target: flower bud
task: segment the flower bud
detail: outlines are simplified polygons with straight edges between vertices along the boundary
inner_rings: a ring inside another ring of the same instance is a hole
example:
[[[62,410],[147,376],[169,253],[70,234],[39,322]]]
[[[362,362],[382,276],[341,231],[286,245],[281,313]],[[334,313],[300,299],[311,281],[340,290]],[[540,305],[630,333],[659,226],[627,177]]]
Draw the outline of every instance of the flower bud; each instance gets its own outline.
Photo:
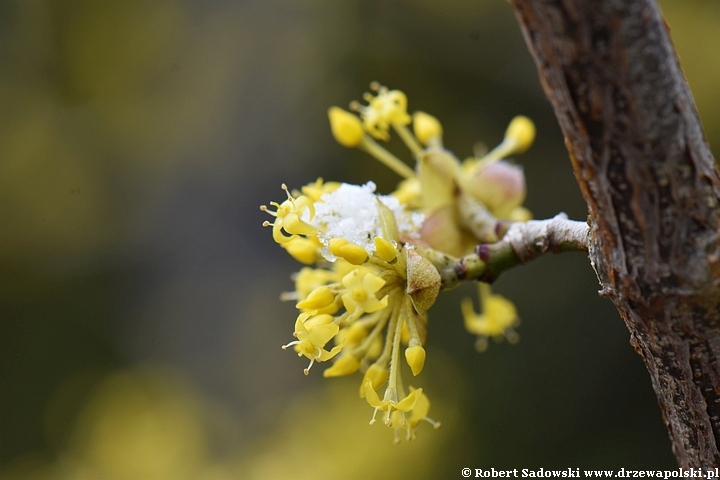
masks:
[[[364,133],[361,120],[357,116],[338,107],[331,107],[328,111],[328,116],[330,121],[332,133],[337,142],[344,146],[349,148],[356,147],[361,143]]]
[[[533,122],[528,117],[522,116],[516,116],[511,121],[505,133],[505,141],[514,145],[513,153],[523,153],[531,146],[535,138],[536,130]]]
[[[356,322],[346,328],[346,333],[344,337],[346,344],[353,345],[358,345],[367,337],[368,333],[368,328],[364,324],[359,322]]]
[[[319,249],[320,244],[313,240],[317,237],[311,237],[314,239],[300,237],[296,237],[289,242],[281,244],[281,245],[291,256],[300,262],[309,265],[313,264],[320,258]]]
[[[416,345],[406,348],[405,353],[405,357],[407,362],[411,369],[414,376],[417,376],[422,370],[424,366],[426,355],[426,353],[423,347],[419,345]]]
[[[307,298],[297,303],[296,308],[306,310],[319,310],[332,304],[335,299],[335,294],[333,294],[328,286],[320,286],[315,289],[309,294]]]
[[[397,251],[394,245],[388,241],[380,237],[375,237],[374,240],[377,255],[383,260],[387,262],[391,262],[395,259],[397,255]]]
[[[506,219],[512,211],[523,203],[526,193],[525,177],[522,168],[506,161],[501,160],[493,162],[480,162],[469,177],[463,178],[462,189],[487,206],[490,211],[498,218]]]
[[[367,259],[368,255],[366,250],[361,246],[350,243],[345,238],[334,238],[330,240],[329,245],[330,252],[334,255],[342,258],[354,265],[362,265]]]
[[[360,363],[358,359],[351,354],[345,353],[330,367],[322,372],[325,378],[349,375],[355,372],[359,367]]]
[[[432,140],[442,136],[443,132],[442,126],[437,118],[422,111],[414,112],[413,119],[413,126],[414,134],[422,145],[427,146],[436,143]]]

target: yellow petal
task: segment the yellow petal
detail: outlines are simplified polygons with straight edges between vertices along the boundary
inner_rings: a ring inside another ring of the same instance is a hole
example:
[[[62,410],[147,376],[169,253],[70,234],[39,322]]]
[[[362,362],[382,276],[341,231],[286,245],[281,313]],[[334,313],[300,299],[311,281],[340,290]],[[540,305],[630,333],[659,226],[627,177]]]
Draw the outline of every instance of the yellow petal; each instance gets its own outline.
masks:
[[[420,388],[411,392],[409,395],[392,407],[395,409],[400,411],[407,412],[413,409],[419,397],[422,392],[422,388]]]
[[[316,314],[306,319],[303,323],[304,327],[309,331],[315,327],[320,325],[329,324],[333,322],[334,318],[332,315],[326,314]]]
[[[382,402],[373,387],[371,379],[366,379],[363,386],[364,390],[364,396],[366,400],[372,407],[379,408],[384,408],[387,404],[387,402]]]
[[[309,331],[309,335],[308,339],[313,345],[318,347],[322,347],[338,333],[339,329],[338,325],[334,324],[325,324],[316,326]]]
[[[362,308],[364,312],[368,313],[372,313],[378,311],[387,307],[389,300],[387,294],[383,299],[379,300],[373,295],[372,295],[363,303]]]
[[[322,361],[326,361],[338,354],[342,349],[344,345],[338,345],[335,347],[330,351],[322,350],[320,355],[317,359],[322,362]]]
[[[373,390],[379,388],[388,379],[389,371],[386,366],[375,363],[369,367],[364,376],[360,391],[360,396],[362,399],[365,395],[365,385],[367,381],[371,382],[371,387]]]
[[[282,228],[287,232],[291,234],[310,235],[317,233],[317,228],[300,219],[296,213],[288,213],[283,219]]]
[[[386,282],[381,278],[369,272],[365,274],[362,280],[362,284],[365,289],[368,293],[375,293],[379,290],[384,286]]]
[[[430,402],[427,396],[422,392],[418,397],[408,422],[409,422],[411,428],[417,426],[419,422],[425,418],[429,412],[430,406]],[[411,386],[410,388],[411,392],[414,390]]]
[[[341,296],[341,299],[345,308],[348,312],[352,313],[356,311],[358,307],[358,303],[354,300],[351,294],[346,293]]]

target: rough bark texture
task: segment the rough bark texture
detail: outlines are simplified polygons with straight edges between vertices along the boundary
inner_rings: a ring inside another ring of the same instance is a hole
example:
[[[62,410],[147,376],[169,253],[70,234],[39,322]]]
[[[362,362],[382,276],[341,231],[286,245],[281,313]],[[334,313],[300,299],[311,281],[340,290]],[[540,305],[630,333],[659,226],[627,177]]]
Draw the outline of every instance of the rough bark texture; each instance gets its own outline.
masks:
[[[541,80],[563,130],[574,171],[590,210],[590,257],[602,286],[601,293],[614,301],[631,334],[631,343],[647,365],[680,467],[720,467],[720,255],[718,199],[720,195],[718,173],[662,17],[654,0],[512,0],[527,43],[537,63]]]

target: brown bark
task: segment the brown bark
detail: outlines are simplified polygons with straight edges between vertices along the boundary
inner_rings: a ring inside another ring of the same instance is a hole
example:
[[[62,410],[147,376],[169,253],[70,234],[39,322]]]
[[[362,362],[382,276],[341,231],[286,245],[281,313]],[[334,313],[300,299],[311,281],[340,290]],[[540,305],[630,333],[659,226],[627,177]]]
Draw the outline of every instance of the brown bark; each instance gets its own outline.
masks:
[[[528,46],[536,61],[542,83],[561,126],[577,180],[590,209],[590,257],[601,284],[601,293],[613,301],[631,333],[631,343],[647,365],[679,464],[683,467],[720,467],[720,222],[718,173],[661,14],[654,0],[512,0]]]

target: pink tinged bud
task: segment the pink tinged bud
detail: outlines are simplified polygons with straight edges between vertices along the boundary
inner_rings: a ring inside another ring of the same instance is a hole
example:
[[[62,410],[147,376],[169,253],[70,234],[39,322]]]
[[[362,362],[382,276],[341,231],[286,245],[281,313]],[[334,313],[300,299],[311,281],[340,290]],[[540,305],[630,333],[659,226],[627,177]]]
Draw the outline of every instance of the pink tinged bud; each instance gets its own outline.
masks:
[[[521,206],[525,198],[526,192],[525,178],[522,167],[502,160],[496,162],[479,163],[470,176],[465,178],[463,182],[463,190],[486,205],[496,217],[503,219],[508,217],[515,208]]]

